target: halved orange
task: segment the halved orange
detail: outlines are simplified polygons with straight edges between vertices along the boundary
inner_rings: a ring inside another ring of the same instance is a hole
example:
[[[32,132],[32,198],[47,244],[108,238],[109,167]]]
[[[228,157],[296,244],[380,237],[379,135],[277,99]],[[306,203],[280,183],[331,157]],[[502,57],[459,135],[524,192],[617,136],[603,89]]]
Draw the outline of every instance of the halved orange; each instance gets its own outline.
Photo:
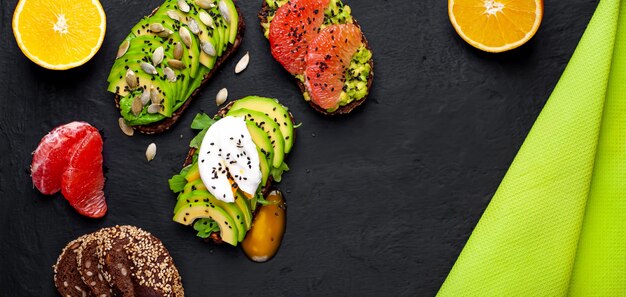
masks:
[[[91,59],[97,52],[102,44],[106,29],[106,17],[102,6],[98,0],[19,0],[13,16],[12,27],[18,46],[31,61],[45,68],[56,70],[62,70],[76,67],[82,65]]]
[[[487,52],[501,52],[513,49],[522,45],[532,38],[537,31],[541,23],[543,15],[543,0],[449,0],[448,7],[449,18],[454,28],[461,37],[472,46]]]

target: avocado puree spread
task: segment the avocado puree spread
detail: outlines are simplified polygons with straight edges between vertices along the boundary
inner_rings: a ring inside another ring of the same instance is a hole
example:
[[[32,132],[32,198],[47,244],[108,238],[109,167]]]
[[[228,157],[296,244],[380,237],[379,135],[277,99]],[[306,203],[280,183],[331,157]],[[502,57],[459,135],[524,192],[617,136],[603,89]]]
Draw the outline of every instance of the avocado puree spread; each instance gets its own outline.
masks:
[[[369,63],[372,57],[372,52],[362,45],[353,56],[350,64],[346,72],[346,80],[340,98],[339,106],[326,110],[331,112],[354,101],[360,100],[366,97],[368,93],[367,80],[371,71],[371,67]],[[329,5],[325,11],[325,19],[321,29],[333,24],[337,24],[352,23],[351,8],[340,1],[342,0],[330,0]],[[289,1],[287,0],[265,0],[271,9],[267,18],[267,22],[261,23],[264,30],[265,37],[269,38],[269,29],[271,20],[273,19],[275,10]],[[303,93],[305,100],[309,101],[311,96],[305,91]],[[304,83],[304,75],[295,75],[297,79]]]

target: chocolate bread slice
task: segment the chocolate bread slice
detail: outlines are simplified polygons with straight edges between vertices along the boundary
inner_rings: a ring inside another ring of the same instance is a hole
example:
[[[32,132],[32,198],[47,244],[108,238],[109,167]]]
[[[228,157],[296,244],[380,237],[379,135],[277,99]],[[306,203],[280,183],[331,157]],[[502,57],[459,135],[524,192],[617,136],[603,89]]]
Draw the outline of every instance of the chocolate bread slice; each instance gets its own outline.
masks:
[[[88,286],[83,281],[77,269],[78,266],[77,261],[77,253],[86,236],[82,236],[77,239],[72,241],[65,246],[60,255],[56,263],[53,267],[54,271],[54,282],[57,289],[61,296],[74,296],[87,297],[94,296]]]

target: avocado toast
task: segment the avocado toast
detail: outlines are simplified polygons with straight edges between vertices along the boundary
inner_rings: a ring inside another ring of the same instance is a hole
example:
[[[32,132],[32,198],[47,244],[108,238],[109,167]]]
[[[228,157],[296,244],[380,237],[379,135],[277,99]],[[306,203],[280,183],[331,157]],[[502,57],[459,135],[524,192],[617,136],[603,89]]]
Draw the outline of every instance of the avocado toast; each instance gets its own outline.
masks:
[[[240,46],[245,27],[244,21],[234,0],[166,0],[163,4],[136,24],[120,46],[108,80],[109,84],[108,91],[114,93],[116,106],[120,111],[125,124],[142,133],[155,134],[168,130],[179,118],[203,85],[207,83],[216,71]]]
[[[269,39],[273,56],[295,79],[305,99],[315,109],[325,115],[347,114],[365,102],[370,90],[374,79],[372,52],[359,24],[351,15],[351,8],[338,0],[263,0],[262,8],[258,15],[265,37]]]
[[[184,225],[193,225],[198,237],[210,239],[217,243],[226,243],[236,246],[243,241],[255,221],[255,215],[266,203],[265,199],[270,193],[273,182],[280,182],[283,172],[289,170],[284,160],[293,147],[295,135],[294,121],[290,112],[275,99],[255,96],[251,96],[232,102],[222,109],[212,118],[205,114],[198,114],[192,124],[192,129],[201,130],[190,144],[190,150],[180,173],[171,178],[169,182],[171,190],[178,195],[173,220]]]

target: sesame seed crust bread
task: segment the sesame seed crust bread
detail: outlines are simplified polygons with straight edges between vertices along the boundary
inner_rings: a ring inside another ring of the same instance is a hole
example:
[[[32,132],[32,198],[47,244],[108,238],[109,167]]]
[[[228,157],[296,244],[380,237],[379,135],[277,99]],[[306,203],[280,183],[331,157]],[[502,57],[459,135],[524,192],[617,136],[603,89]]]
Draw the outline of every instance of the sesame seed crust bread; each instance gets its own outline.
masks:
[[[370,74],[367,81],[367,85],[368,95],[361,99],[353,101],[346,105],[340,107],[336,110],[332,112],[328,112],[328,111],[315,104],[311,99],[307,101],[315,110],[323,114],[328,116],[341,115],[347,114],[359,106],[363,104],[368,97],[373,83],[374,75],[374,62],[373,58],[369,60],[370,69]],[[269,6],[266,1],[263,1],[261,10],[258,14],[258,18],[260,19],[260,24],[266,23],[271,12],[271,8]],[[367,49],[371,52],[373,52],[357,20],[353,16],[353,23],[361,30],[362,36],[362,42]],[[306,91],[306,87],[303,82],[294,77],[294,79],[300,90],[302,94]]]
[[[104,240],[101,251],[101,259],[104,269],[111,278],[113,292],[118,296],[159,296],[184,297],[184,292],[180,275],[169,253],[160,240],[144,230],[131,226],[116,226]]]
[[[218,111],[215,118],[220,117],[225,117],[228,112],[232,107],[237,100],[232,101]],[[193,157],[197,150],[195,148],[191,148],[188,153],[183,164],[183,167],[190,166],[193,162]],[[273,180],[273,176],[269,175],[267,183],[265,187],[262,191],[263,196],[267,196],[271,192],[272,188]],[[207,241],[211,240],[217,244],[222,244],[223,242],[220,236],[219,232],[214,232],[206,239]],[[295,120],[292,113],[288,111],[291,120],[295,125]],[[294,128],[293,136],[295,141],[296,135],[296,131]],[[252,215],[253,219],[256,214],[254,211]]]
[[[54,282],[57,289],[61,296],[85,296],[89,297],[94,296],[89,288],[82,280],[77,268],[78,267],[76,255],[85,237],[85,235],[68,243],[63,249],[57,260],[56,264],[53,266],[54,274]]]
[[[150,135],[162,133],[170,129],[179,119],[184,112],[189,106],[193,99],[197,97],[201,91],[202,88],[206,85],[217,70],[219,70],[224,62],[230,58],[239,48],[242,42],[244,31],[245,33],[245,22],[236,0],[233,1],[239,17],[238,29],[236,38],[233,44],[229,44],[222,55],[217,60],[215,65],[211,71],[205,75],[201,84],[183,104],[180,108],[173,113],[172,116],[161,121],[146,125],[130,126],[135,130],[141,133]],[[121,111],[120,104],[121,97],[119,95],[115,95],[115,106]],[[153,15],[159,8],[157,6],[149,16]]]

